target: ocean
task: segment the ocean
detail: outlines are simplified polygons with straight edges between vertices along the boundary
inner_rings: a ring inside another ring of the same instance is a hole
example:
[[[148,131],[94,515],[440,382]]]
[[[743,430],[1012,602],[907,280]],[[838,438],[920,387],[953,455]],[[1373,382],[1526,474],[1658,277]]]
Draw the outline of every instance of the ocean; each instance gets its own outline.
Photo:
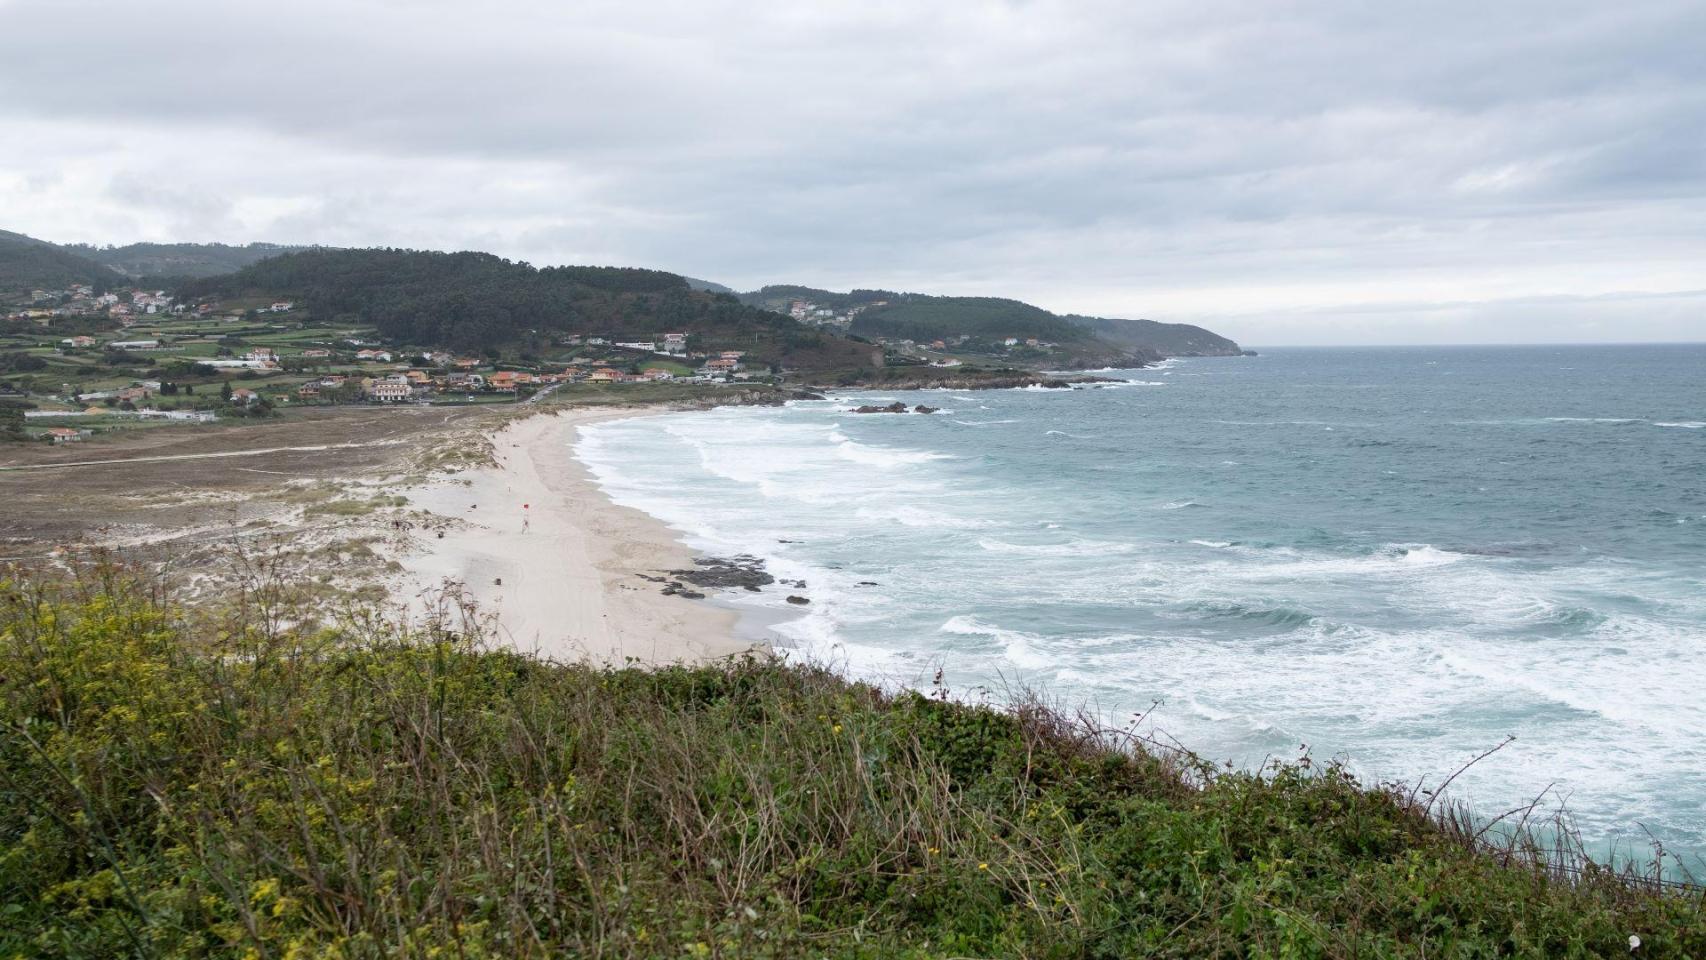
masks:
[[[1458,777],[1450,794],[1490,817],[1540,797],[1542,811],[1565,805],[1592,853],[1647,857],[1649,834],[1699,867],[1706,852],[1706,345],[1263,350],[1259,357],[1178,359],[1152,369],[1103,372],[1121,383],[1068,390],[852,392],[780,408],[733,408],[614,421],[584,429],[576,451],[613,499],[660,517],[706,553],[762,556],[776,576],[806,582],[735,600],[790,615],[774,628],[783,647],[880,682],[928,687],[939,667],[955,693],[998,700],[1022,686],[1121,723],[1134,719],[1205,757],[1254,769],[1270,759],[1339,759],[1366,781],[1438,782],[1509,735],[1516,739]],[[849,414],[852,405],[896,400],[942,408],[934,415]],[[809,607],[787,606],[787,594],[807,595]]]

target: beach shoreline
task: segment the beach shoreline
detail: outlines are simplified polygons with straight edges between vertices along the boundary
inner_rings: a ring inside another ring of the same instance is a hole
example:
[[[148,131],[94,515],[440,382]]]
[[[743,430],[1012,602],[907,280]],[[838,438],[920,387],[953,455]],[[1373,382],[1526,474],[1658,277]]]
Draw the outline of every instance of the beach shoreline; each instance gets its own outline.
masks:
[[[676,663],[697,663],[766,649],[739,627],[739,612],[711,602],[664,595],[651,578],[693,566],[695,555],[666,524],[640,511],[613,503],[574,455],[573,442],[581,425],[657,412],[643,408],[547,410],[507,424],[491,436],[495,463],[407,490],[412,509],[430,515],[419,550],[398,558],[405,572],[397,591],[415,615],[468,604],[498,643],[554,660],[655,666]]]

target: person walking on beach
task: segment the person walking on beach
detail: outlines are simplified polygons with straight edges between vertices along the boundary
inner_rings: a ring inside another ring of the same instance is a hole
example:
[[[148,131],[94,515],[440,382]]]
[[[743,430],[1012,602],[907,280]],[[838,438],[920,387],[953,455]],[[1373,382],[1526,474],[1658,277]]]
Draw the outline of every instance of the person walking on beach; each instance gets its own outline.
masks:
[[[523,507],[524,512],[523,516],[522,531],[524,534],[528,532],[530,528],[530,514],[527,512],[529,508],[530,504],[524,504]]]

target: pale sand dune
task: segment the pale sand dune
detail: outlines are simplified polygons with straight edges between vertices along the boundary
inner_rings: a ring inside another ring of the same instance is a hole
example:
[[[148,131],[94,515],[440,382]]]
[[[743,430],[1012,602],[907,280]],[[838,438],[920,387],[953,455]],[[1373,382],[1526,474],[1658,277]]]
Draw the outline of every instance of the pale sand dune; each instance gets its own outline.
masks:
[[[494,617],[499,639],[513,647],[561,660],[584,659],[620,663],[630,657],[646,664],[699,661],[741,653],[753,645],[735,637],[736,614],[704,602],[660,595],[659,585],[639,577],[691,566],[692,554],[665,525],[646,514],[610,503],[571,453],[571,445],[579,425],[639,413],[631,409],[548,412],[512,423],[493,437],[499,465],[458,475],[408,493],[415,507],[456,521],[440,540],[429,532],[420,538],[426,552],[401,559],[408,574],[404,589],[420,610],[420,596],[437,592],[448,581],[463,583],[482,616]]]

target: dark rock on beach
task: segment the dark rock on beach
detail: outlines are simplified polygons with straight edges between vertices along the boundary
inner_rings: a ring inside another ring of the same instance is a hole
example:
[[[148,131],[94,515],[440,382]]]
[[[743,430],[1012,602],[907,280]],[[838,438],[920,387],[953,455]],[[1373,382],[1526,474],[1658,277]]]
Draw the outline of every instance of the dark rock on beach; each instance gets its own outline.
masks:
[[[754,557],[744,555],[731,558],[703,557],[695,559],[695,569],[669,571],[671,575],[699,587],[714,589],[728,589],[741,588],[755,593],[762,587],[775,582],[775,578],[763,570],[763,561]]]
[[[805,597],[797,595],[791,595],[786,598],[786,600],[789,604],[800,605],[806,605],[810,603],[809,599]]]
[[[885,406],[871,405],[865,405],[855,408],[851,412],[858,414],[891,413],[905,413],[909,410],[905,404],[898,401]]]
[[[919,414],[932,414],[938,412],[940,408],[931,407],[920,404],[913,407],[913,412]]]

